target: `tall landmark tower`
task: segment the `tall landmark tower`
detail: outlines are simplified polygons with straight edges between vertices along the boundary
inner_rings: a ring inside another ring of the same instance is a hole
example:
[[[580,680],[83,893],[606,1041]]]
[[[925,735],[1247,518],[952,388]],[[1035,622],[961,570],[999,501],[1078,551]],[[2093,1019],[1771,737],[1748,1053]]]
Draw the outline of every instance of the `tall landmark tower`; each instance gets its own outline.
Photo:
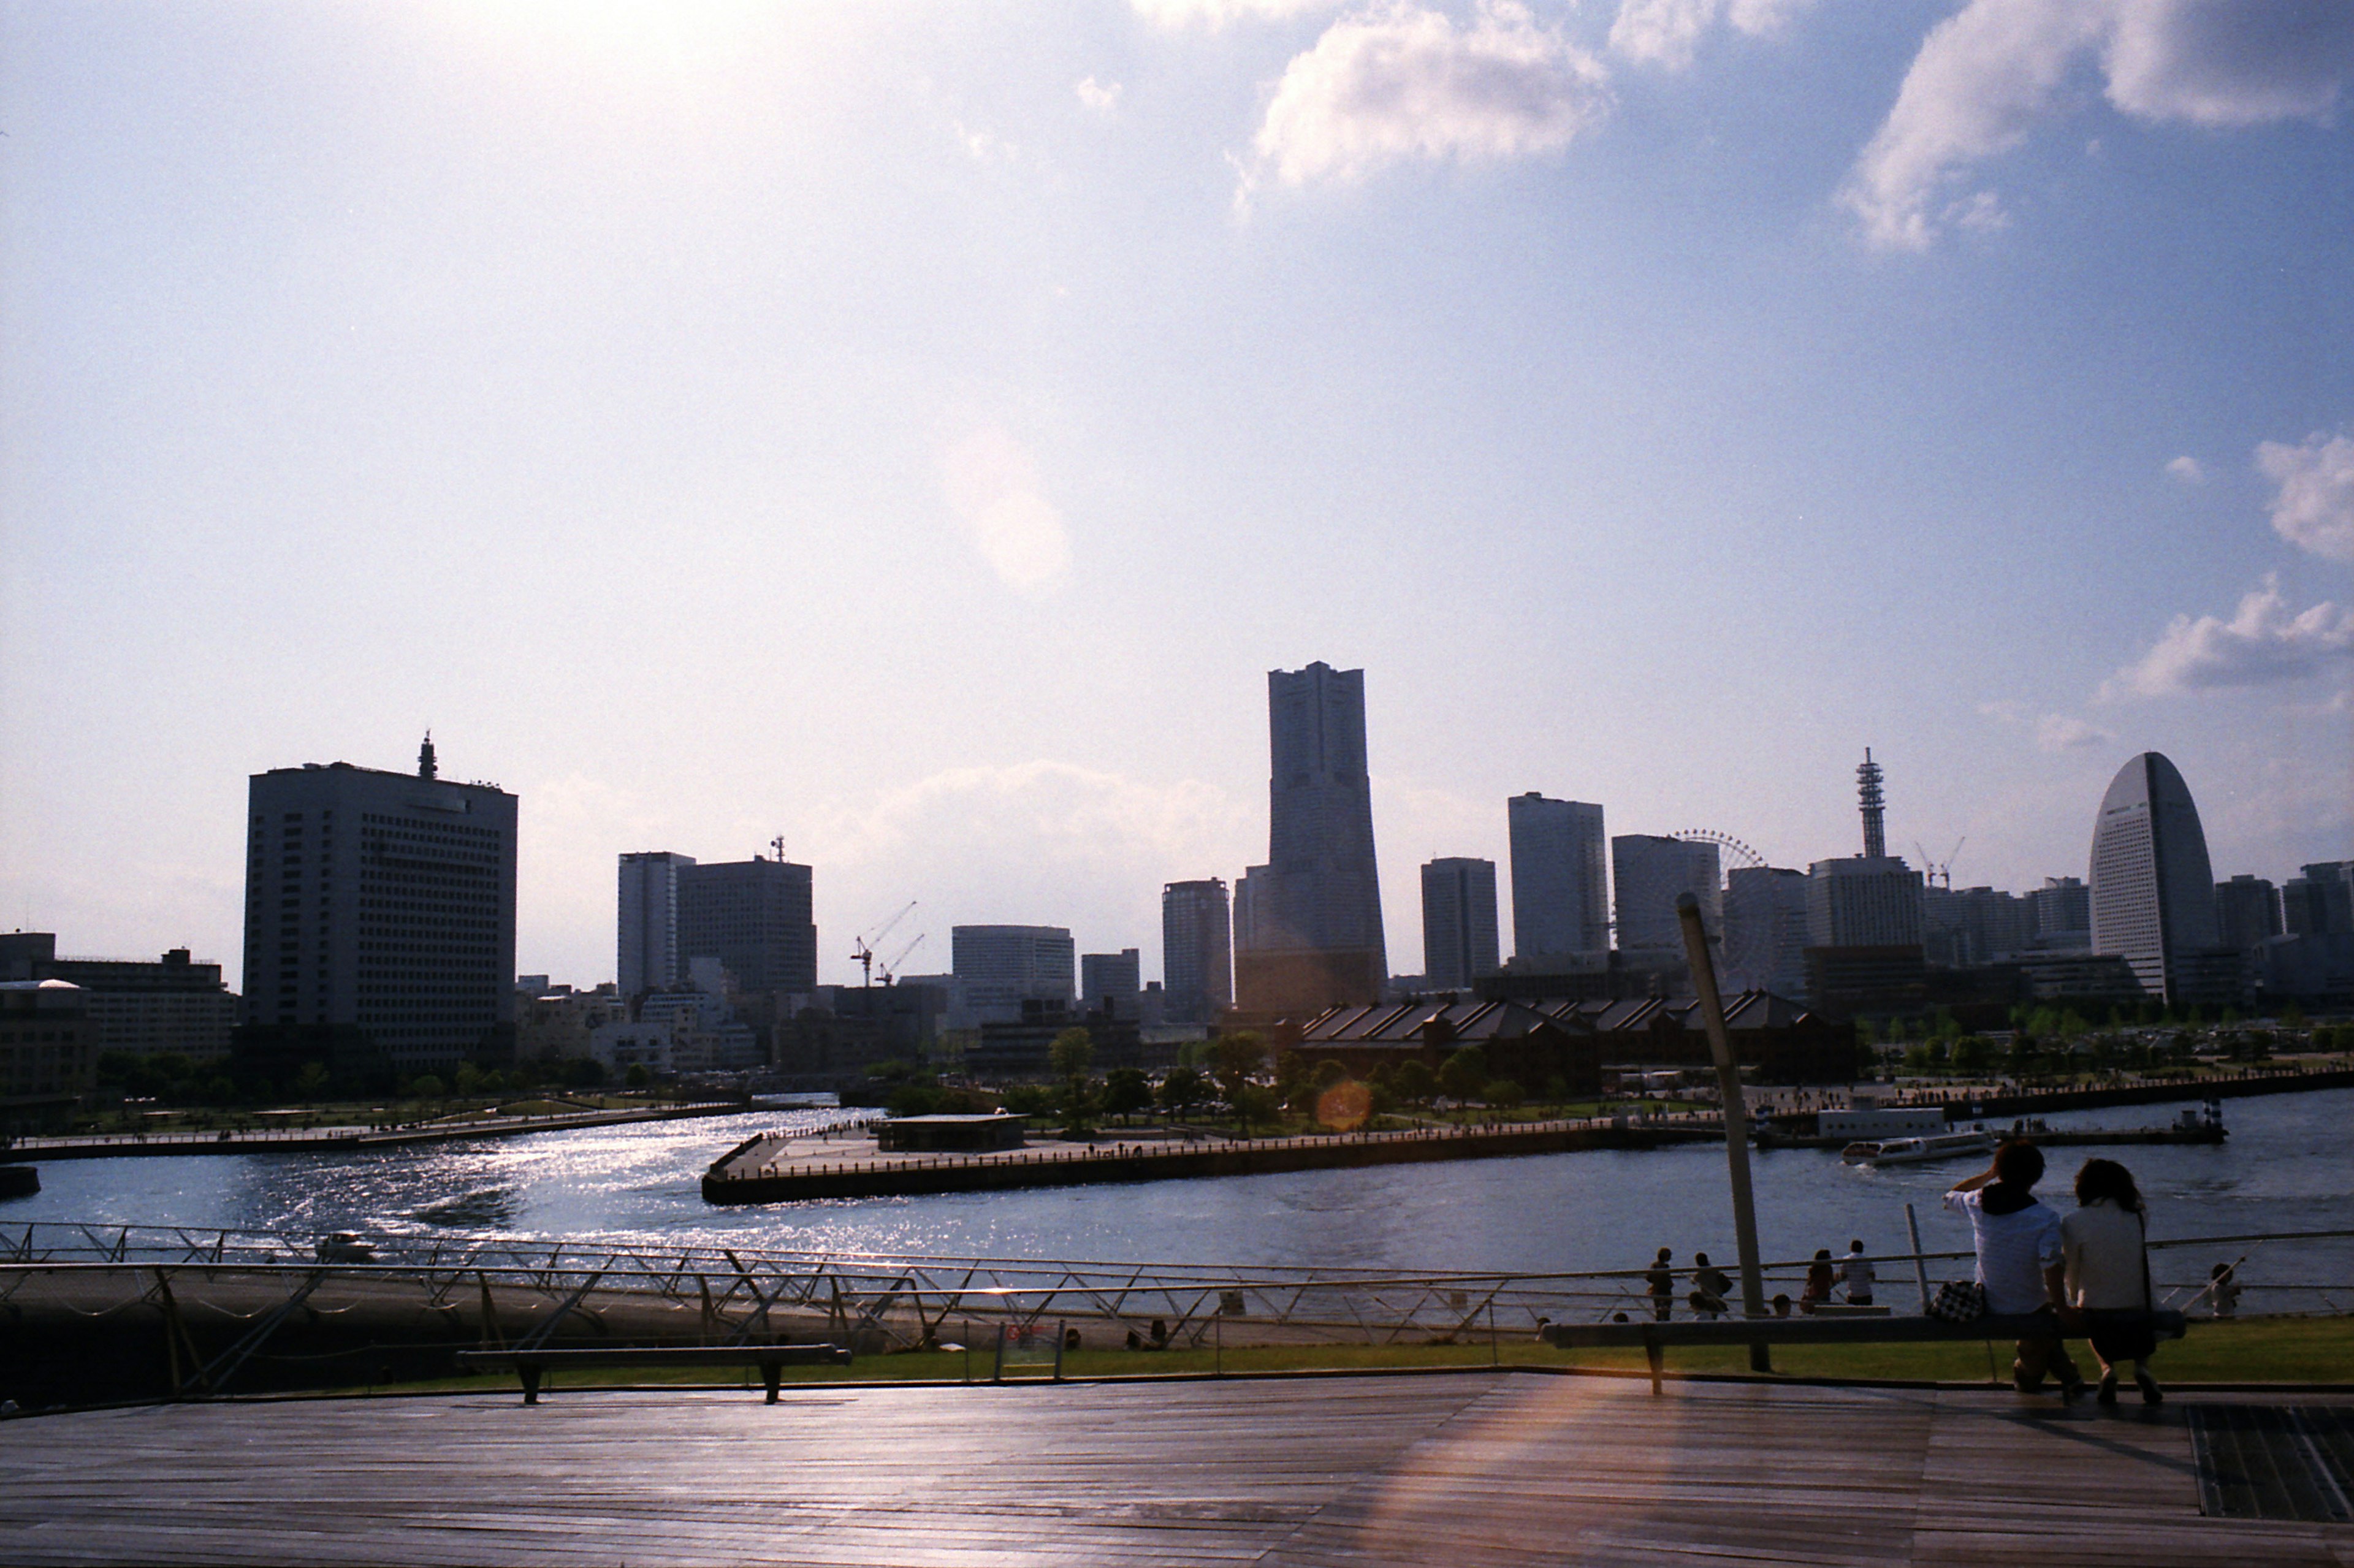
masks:
[[[1388,974],[1370,807],[1363,671],[1335,671],[1320,662],[1297,672],[1271,671],[1268,676],[1271,760],[1269,856],[1267,864],[1250,868],[1237,890],[1236,988],[1238,1003],[1246,1012],[1311,1012],[1332,1004],[1379,1001]]]
[[[2232,986],[2218,953],[2219,934],[2210,860],[2197,808],[2180,773],[2165,756],[2152,752],[2133,757],[2114,779],[2100,805],[2091,847],[2089,876],[2093,952],[2123,957],[2147,994],[2173,1004],[2221,1000]]]

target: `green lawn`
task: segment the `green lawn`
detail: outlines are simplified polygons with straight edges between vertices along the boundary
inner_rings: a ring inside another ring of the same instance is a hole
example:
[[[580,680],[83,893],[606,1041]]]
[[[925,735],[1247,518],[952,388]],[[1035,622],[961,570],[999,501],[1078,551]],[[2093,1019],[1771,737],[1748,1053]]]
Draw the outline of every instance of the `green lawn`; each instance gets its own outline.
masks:
[[[1149,1351],[1085,1349],[1065,1355],[1064,1375],[1077,1379],[1393,1371],[1491,1365],[1596,1369],[1640,1373],[1646,1364],[1639,1350],[1557,1351],[1523,1340],[1446,1345],[1363,1345]],[[2161,1347],[2153,1368],[2166,1384],[2264,1383],[2354,1384],[2354,1318],[2317,1318],[2195,1323],[2188,1339]],[[1989,1359],[1983,1341],[1944,1344],[1797,1348],[1777,1347],[1773,1353],[1776,1374],[1802,1378],[1986,1383]],[[863,1358],[847,1366],[788,1371],[787,1386],[841,1383],[987,1381],[992,1365],[987,1346],[976,1346],[970,1357],[959,1351],[917,1351]],[[661,1383],[752,1387],[758,1383],[752,1373],[723,1378],[709,1370],[615,1369],[552,1376],[547,1387]],[[1747,1351],[1740,1346],[1670,1351],[1666,1370],[1675,1373],[1747,1373]],[[514,1380],[503,1374],[403,1385],[417,1389],[510,1389]],[[2009,1346],[1998,1343],[1992,1361],[1999,1375],[2008,1379]],[[1039,1364],[1013,1369],[1013,1377],[1044,1380],[1051,1369]],[[2078,1363],[2092,1372],[2090,1354],[2077,1343]]]

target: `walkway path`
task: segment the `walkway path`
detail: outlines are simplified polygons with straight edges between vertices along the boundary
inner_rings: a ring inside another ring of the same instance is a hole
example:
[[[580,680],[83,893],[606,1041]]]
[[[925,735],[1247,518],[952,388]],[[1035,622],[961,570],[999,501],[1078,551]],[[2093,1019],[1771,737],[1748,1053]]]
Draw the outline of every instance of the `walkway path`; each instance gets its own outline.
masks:
[[[1811,1565],[2131,1563],[2354,1564],[2354,1526],[2205,1518],[2182,1398],[2155,1412],[2071,1409],[2007,1394],[1689,1384],[1655,1400],[1639,1382],[1480,1373],[1095,1385],[804,1390],[769,1408],[754,1393],[552,1392],[533,1410],[509,1393],[161,1407],[0,1423],[0,1562],[32,1563],[108,1562],[961,1564],[1270,1564],[1803,1563]]]

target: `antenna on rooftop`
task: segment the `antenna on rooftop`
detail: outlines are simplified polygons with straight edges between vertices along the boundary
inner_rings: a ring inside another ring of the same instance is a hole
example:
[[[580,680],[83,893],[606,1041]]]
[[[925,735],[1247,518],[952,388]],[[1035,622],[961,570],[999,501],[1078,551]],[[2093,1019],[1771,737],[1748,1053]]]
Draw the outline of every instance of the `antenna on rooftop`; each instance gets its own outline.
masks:
[[[1885,858],[1883,770],[1872,758],[1871,749],[1867,747],[1864,760],[1856,769],[1859,800],[1863,826],[1865,858]]]

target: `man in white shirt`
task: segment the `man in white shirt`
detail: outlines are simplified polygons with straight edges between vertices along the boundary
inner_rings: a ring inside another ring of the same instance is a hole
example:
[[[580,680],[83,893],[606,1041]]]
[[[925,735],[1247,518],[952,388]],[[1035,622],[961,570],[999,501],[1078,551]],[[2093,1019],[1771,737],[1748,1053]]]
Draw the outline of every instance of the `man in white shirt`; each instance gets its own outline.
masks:
[[[1860,1307],[1872,1305],[1875,1278],[1874,1266],[1865,1255],[1862,1240],[1854,1238],[1850,1245],[1850,1251],[1840,1267],[1848,1304]]]
[[[2043,1315],[2051,1330],[2017,1340],[2013,1374],[2015,1385],[2024,1393],[2041,1387],[2048,1371],[2059,1379],[2063,1397],[2073,1400],[2084,1391],[2085,1383],[2062,1344],[2056,1309],[2067,1305],[2063,1241],[2059,1215],[2034,1197],[2032,1190],[2045,1170],[2041,1151],[2023,1140],[2003,1143],[1988,1171],[1957,1183],[1945,1197],[1945,1206],[1970,1220],[1976,1244],[1978,1281],[1986,1290],[1988,1312],[2001,1315]]]

